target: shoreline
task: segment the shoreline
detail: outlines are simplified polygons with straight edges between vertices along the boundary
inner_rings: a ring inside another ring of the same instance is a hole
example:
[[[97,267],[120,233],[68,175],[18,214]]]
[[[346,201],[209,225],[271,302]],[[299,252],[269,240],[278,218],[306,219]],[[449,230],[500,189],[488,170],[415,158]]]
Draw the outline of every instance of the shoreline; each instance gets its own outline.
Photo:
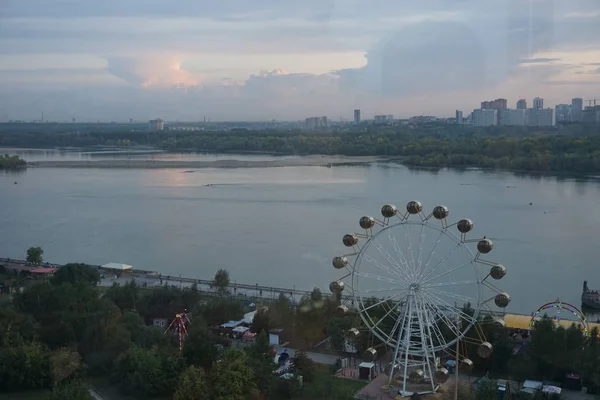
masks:
[[[379,162],[391,161],[394,158],[374,156],[353,157],[343,156],[307,156],[299,158],[277,160],[249,161],[243,161],[232,159],[209,161],[168,161],[146,160],[118,160],[78,161],[36,161],[27,163],[27,168],[99,168],[108,169],[112,168],[117,169],[180,169],[184,168],[191,169],[216,168],[260,168],[314,166],[319,166],[323,167],[332,166],[340,166],[363,165]]]

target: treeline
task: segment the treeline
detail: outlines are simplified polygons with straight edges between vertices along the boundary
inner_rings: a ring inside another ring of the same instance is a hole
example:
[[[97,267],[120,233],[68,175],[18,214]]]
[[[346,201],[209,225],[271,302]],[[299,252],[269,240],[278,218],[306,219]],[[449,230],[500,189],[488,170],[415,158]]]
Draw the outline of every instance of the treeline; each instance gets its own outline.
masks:
[[[358,132],[307,133],[296,131],[204,131],[192,132],[166,131],[158,132],[122,130],[94,132],[0,132],[0,146],[37,147],[76,147],[149,145],[169,151],[254,152],[285,154],[319,154],[357,156],[377,156],[398,157],[406,165],[436,167],[475,167],[535,171],[546,171],[580,173],[600,171],[600,127],[590,126],[563,127],[574,130],[568,135],[548,134],[544,131],[530,130],[525,131],[521,128],[493,127],[488,129],[458,128],[454,126],[435,125],[421,128],[381,128]]]
[[[3,155],[0,155],[0,170],[3,169],[18,169],[25,168],[26,166],[26,162],[18,156],[14,155],[15,156],[11,156],[7,154]]]

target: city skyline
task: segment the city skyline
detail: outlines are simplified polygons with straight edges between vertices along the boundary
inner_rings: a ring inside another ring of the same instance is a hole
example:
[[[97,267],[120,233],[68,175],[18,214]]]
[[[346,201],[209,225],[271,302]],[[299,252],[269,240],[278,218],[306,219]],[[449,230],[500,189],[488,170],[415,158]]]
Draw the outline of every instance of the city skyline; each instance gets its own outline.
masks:
[[[452,116],[457,108],[470,113],[484,99],[512,99],[540,97],[551,107],[579,96],[585,100],[600,97],[600,38],[598,32],[600,14],[594,1],[509,0],[490,13],[486,5],[472,0],[457,2],[434,0],[410,4],[378,0],[366,7],[353,0],[339,0],[327,2],[280,3],[267,0],[250,3],[230,0],[217,4],[182,0],[175,5],[159,0],[132,0],[125,5],[109,0],[72,7],[60,1],[22,0],[1,5],[0,70],[0,121],[38,119],[42,111],[48,120],[149,120],[160,116],[166,120],[197,121],[208,115],[214,120],[300,120],[315,114],[352,119],[352,110],[360,109],[366,120],[377,114],[406,118],[412,115]]]

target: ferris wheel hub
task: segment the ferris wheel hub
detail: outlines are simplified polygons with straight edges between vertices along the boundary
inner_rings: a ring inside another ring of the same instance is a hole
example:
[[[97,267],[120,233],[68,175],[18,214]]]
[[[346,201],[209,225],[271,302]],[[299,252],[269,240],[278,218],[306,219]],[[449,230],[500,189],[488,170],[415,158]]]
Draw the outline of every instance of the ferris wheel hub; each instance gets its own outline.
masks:
[[[420,284],[418,283],[413,283],[409,285],[409,293],[414,295],[415,294],[419,291],[420,287]]]

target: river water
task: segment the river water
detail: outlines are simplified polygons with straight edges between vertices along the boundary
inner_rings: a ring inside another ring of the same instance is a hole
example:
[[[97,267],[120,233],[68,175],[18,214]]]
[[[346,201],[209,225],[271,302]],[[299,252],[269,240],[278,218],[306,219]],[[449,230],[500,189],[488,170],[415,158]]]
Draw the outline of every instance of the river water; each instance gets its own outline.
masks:
[[[451,222],[467,216],[476,223],[472,238],[486,236],[494,241],[496,248],[485,258],[503,264],[509,269],[504,279],[493,283],[512,294],[508,312],[531,313],[543,304],[558,299],[579,305],[583,279],[588,279],[591,288],[600,288],[598,230],[600,219],[600,182],[592,179],[520,176],[508,172],[411,170],[398,165],[376,164],[356,167],[302,167],[235,169],[202,169],[191,172],[178,169],[137,170],[117,169],[29,169],[23,172],[0,174],[0,257],[22,258],[29,246],[43,246],[45,259],[55,263],[82,262],[97,264],[120,261],[142,269],[158,270],[166,274],[210,278],[218,268],[226,268],[236,282],[310,289],[316,286],[326,290],[330,281],[341,276],[331,265],[332,257],[348,251],[340,241],[345,232],[359,232],[358,219],[365,214],[379,217],[382,204],[393,203],[402,211],[409,200],[420,200],[428,212],[439,203],[449,206]],[[252,156],[173,154],[103,155],[45,150],[22,153],[29,160],[73,160],[99,157],[210,160],[230,158],[257,160],[273,159],[268,156]]]

